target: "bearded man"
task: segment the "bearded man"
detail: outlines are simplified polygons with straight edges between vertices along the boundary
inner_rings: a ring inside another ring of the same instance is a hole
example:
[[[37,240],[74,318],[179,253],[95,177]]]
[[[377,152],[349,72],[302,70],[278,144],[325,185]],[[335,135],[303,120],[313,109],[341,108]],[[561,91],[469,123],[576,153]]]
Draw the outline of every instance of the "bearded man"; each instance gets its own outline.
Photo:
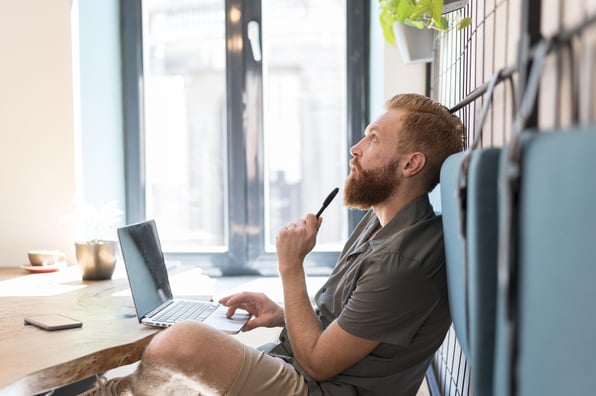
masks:
[[[242,293],[223,298],[220,303],[228,307],[230,317],[239,307],[254,315],[242,330],[247,331],[260,327],[284,326],[279,345],[268,353],[248,347],[233,338],[201,323],[183,322],[156,335],[147,348],[136,372],[128,377],[114,379],[88,394],[148,394],[287,395],[415,395],[435,352],[442,342],[451,321],[449,314],[441,217],[436,215],[427,195],[438,183],[441,163],[451,154],[462,150],[463,127],[460,121],[443,106],[422,95],[406,94],[393,97],[386,104],[386,111],[366,128],[363,138],[351,148],[350,172],[344,188],[344,201],[347,206],[367,211],[347,241],[328,280],[316,294],[314,309],[307,293],[303,263],[306,256],[315,246],[316,236],[323,219],[312,214],[280,230],[276,242],[279,272],[284,289],[284,307],[280,306],[261,293]]]

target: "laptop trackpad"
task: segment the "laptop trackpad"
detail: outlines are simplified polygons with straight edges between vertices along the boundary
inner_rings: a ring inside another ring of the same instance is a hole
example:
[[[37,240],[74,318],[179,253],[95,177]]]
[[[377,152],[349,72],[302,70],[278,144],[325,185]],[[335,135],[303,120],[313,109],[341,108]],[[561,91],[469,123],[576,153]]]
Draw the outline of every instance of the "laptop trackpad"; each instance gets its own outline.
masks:
[[[222,305],[217,308],[204,322],[205,323],[227,333],[238,333],[250,317],[250,314],[246,311],[240,309],[236,310],[235,314],[231,318],[227,318],[226,315],[228,308]]]

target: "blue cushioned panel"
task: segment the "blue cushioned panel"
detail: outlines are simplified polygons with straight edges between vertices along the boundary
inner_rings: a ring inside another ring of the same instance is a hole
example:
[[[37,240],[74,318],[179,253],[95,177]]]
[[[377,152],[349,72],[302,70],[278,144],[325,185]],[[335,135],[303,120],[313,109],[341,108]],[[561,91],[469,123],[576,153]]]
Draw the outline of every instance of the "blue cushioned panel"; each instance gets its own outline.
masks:
[[[509,341],[510,337],[510,329],[507,313],[507,279],[504,269],[509,264],[506,255],[502,254],[501,249],[507,246],[511,231],[508,225],[508,218],[511,212],[511,202],[508,198],[511,194],[507,179],[510,169],[508,157],[510,146],[505,146],[501,151],[499,160],[498,193],[498,203],[499,251],[497,261],[498,276],[497,291],[496,321],[495,330],[495,346],[493,380],[493,396],[512,396],[509,388],[510,378],[510,373],[511,353]]]
[[[518,383],[518,395],[588,395],[596,392],[596,214],[596,129],[591,128],[555,133],[543,133],[525,136],[522,154],[522,179],[520,191],[519,260],[519,346],[517,379]]]
[[[459,178],[461,163],[464,157],[464,153],[457,153],[448,157],[444,162],[441,169],[440,181],[442,216],[445,248],[447,277],[451,315],[453,323],[459,343],[466,356],[469,356],[468,340],[466,324],[467,313],[466,312],[464,254],[464,241],[460,232],[460,225],[461,217],[458,193]]]
[[[498,226],[498,179],[500,148],[473,150],[468,170],[466,247],[468,264],[468,279],[469,341],[472,387],[475,395],[492,396],[495,328],[497,276]]]

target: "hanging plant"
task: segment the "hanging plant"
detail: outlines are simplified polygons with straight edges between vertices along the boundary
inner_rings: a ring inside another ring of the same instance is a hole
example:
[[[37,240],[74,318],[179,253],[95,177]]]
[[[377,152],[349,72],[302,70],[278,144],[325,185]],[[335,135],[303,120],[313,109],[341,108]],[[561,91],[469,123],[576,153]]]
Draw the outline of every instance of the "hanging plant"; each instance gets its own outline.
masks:
[[[379,18],[385,39],[390,44],[395,45],[395,37],[393,27],[395,22],[419,29],[430,29],[443,32],[450,30],[454,26],[450,26],[449,20],[443,16],[443,12],[444,0],[378,0],[380,8],[380,14]],[[463,29],[470,25],[472,21],[470,17],[460,18],[455,27],[459,30]]]

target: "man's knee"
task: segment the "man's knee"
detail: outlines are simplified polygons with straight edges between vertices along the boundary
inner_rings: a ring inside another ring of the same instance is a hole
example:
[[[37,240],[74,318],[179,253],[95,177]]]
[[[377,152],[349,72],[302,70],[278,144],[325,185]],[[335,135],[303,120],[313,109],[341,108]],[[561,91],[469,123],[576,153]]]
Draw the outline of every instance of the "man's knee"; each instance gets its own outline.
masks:
[[[196,393],[197,386],[203,390],[197,394],[212,394],[206,389],[215,390],[215,394],[223,394],[232,384],[240,369],[244,354],[244,346],[238,341],[226,334],[201,323],[191,322],[183,322],[167,329],[156,335],[146,348],[134,382],[139,389],[167,381],[168,387],[183,388],[189,387]]]
[[[216,331],[208,326],[201,323],[193,322],[181,322],[167,329],[156,335],[146,348],[143,355],[143,360],[157,363],[177,366],[191,359],[196,362],[201,356],[209,356],[210,342],[211,335]]]

